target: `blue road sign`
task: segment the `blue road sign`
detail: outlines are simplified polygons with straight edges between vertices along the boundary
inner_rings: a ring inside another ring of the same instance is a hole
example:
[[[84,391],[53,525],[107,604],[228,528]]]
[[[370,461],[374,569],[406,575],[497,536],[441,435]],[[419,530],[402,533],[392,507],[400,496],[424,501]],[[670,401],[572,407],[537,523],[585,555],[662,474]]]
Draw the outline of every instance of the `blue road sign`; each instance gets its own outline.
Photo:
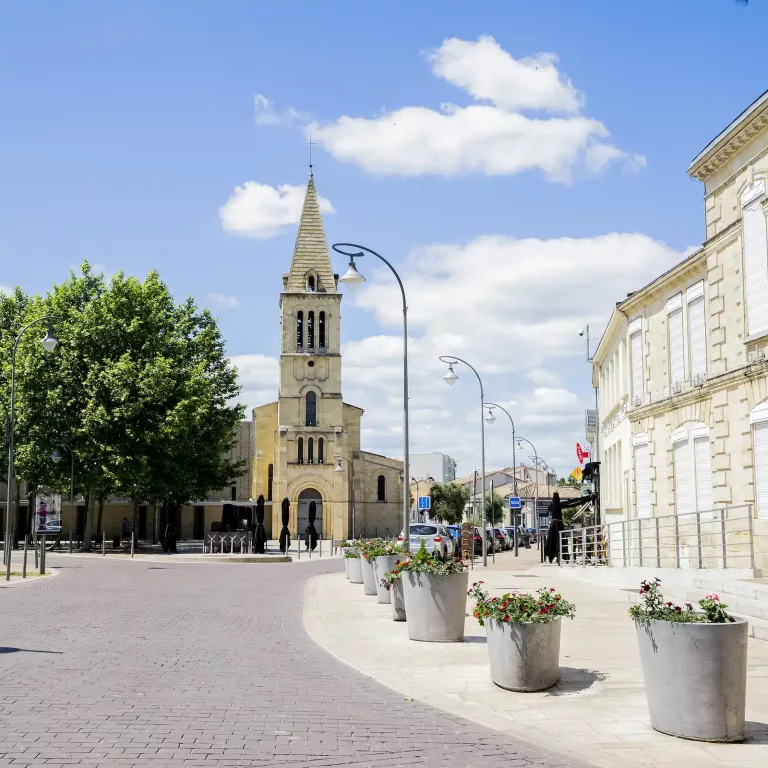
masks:
[[[518,497],[509,497],[509,509],[521,509],[522,505],[521,504],[521,499]]]
[[[431,496],[418,496],[418,510],[427,510],[431,509]]]

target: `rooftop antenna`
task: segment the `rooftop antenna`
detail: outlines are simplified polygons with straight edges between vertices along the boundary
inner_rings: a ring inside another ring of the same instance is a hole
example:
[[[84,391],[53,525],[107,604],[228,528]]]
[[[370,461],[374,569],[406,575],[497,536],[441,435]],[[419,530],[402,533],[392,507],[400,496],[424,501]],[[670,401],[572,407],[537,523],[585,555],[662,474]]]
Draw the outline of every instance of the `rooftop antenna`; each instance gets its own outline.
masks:
[[[313,175],[312,150],[312,146],[316,145],[316,143],[312,142],[311,133],[309,135],[308,147],[309,145],[309,161],[310,177],[314,176]]]

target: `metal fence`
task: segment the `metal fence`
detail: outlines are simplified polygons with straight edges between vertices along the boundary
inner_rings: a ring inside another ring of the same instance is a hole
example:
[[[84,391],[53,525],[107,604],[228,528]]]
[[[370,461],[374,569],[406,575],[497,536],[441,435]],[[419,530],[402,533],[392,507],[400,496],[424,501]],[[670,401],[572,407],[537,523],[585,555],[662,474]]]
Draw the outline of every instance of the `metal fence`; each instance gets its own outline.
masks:
[[[755,568],[752,504],[746,504],[678,515],[633,519],[595,526],[567,529],[560,532],[560,565],[598,565],[696,569]]]

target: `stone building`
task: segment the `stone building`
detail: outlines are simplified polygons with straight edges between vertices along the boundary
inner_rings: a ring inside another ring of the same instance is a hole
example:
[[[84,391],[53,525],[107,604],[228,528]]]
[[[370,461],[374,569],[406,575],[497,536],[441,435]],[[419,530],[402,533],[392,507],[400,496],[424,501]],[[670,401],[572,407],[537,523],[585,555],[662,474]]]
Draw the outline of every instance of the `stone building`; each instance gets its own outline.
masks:
[[[599,388],[601,436],[601,470],[605,509],[610,513],[613,504],[625,519],[642,519],[752,505],[758,567],[768,568],[768,172],[768,92],[748,108],[696,156],[687,172],[704,184],[705,240],[700,248],[664,274],[618,304],[595,356],[594,382]],[[606,439],[616,430],[617,440]]]

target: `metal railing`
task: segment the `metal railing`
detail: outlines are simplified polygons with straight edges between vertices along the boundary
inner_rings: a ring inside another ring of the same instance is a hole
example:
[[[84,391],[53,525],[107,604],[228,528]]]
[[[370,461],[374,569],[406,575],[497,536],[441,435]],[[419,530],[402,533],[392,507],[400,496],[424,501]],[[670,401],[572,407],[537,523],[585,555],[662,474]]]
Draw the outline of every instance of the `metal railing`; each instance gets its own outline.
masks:
[[[212,554],[216,553],[225,554],[252,554],[253,546],[253,536],[248,532],[244,533],[217,533],[206,536],[203,542],[203,554]]]
[[[698,569],[755,568],[752,504],[746,504],[678,515],[632,519],[600,525],[566,529],[560,532],[560,565],[590,565],[631,566],[682,569]]]

